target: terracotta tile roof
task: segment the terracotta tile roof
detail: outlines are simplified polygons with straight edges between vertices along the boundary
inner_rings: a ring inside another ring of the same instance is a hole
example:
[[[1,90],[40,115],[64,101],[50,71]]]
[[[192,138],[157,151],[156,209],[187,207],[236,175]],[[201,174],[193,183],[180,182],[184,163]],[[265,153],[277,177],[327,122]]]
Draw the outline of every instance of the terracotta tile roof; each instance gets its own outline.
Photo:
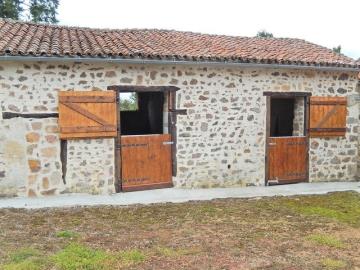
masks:
[[[183,32],[170,30],[138,29],[128,30],[96,29],[29,23],[0,19],[0,56],[49,56],[68,57],[127,58],[204,61],[251,63],[265,63],[332,66],[341,67],[360,67],[353,59],[333,52],[329,49],[300,39],[284,38],[272,38],[240,37],[202,34],[189,32]]]

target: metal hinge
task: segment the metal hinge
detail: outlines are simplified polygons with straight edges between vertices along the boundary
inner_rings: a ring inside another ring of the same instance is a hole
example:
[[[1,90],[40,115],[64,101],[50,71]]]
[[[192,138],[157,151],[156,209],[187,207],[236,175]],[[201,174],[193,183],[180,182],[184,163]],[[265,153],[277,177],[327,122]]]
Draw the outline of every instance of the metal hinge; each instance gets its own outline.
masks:
[[[273,146],[277,144],[275,143],[268,143],[269,146]]]
[[[163,142],[163,145],[171,145],[175,143],[172,141],[166,141],[168,142]]]
[[[271,179],[270,181],[270,178],[267,182],[269,183],[267,184],[278,184],[279,183],[278,179]]]
[[[148,146],[148,144],[146,143],[139,143],[137,144],[121,144],[121,147],[141,147]]]

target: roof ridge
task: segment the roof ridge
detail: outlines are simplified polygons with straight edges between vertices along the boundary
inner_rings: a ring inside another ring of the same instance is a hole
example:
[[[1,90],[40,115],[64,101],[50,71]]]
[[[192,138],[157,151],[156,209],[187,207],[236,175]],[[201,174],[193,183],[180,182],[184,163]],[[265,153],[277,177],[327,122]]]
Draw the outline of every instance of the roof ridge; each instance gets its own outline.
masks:
[[[90,30],[95,31],[110,32],[114,31],[119,32],[145,31],[151,31],[170,32],[189,34],[193,34],[214,37],[240,38],[248,39],[269,40],[286,40],[301,41],[308,42],[304,39],[288,37],[268,37],[246,36],[232,35],[222,34],[208,33],[200,32],[185,30],[167,29],[159,28],[109,28],[87,27],[80,26],[62,25],[48,23],[34,22],[23,21],[6,18],[0,18],[0,20],[7,22],[14,23],[29,25],[37,26],[41,26],[65,29],[80,30]]]

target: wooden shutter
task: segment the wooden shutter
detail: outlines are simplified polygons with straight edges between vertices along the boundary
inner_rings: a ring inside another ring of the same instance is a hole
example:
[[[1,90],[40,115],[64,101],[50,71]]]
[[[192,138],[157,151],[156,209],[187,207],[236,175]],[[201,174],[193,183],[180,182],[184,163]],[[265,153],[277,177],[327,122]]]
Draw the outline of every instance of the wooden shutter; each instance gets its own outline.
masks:
[[[59,91],[59,114],[60,138],[64,139],[77,138],[115,137],[117,134],[117,117],[116,94],[114,91]]]
[[[310,98],[310,137],[322,137],[341,136],[345,136],[346,130],[347,101],[345,97],[316,97],[314,96]]]

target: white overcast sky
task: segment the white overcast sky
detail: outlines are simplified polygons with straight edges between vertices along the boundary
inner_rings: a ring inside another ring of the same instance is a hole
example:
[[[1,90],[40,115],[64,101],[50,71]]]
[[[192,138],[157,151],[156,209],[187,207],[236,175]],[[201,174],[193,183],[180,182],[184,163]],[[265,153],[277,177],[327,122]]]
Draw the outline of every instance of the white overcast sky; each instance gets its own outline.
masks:
[[[106,28],[152,28],[181,30],[206,33],[245,36],[253,36],[260,30],[265,29],[278,37],[294,37],[304,39],[331,48],[341,44],[343,54],[358,59],[360,55],[360,0],[236,0],[120,0],[61,0],[58,12],[59,24],[63,25]]]

